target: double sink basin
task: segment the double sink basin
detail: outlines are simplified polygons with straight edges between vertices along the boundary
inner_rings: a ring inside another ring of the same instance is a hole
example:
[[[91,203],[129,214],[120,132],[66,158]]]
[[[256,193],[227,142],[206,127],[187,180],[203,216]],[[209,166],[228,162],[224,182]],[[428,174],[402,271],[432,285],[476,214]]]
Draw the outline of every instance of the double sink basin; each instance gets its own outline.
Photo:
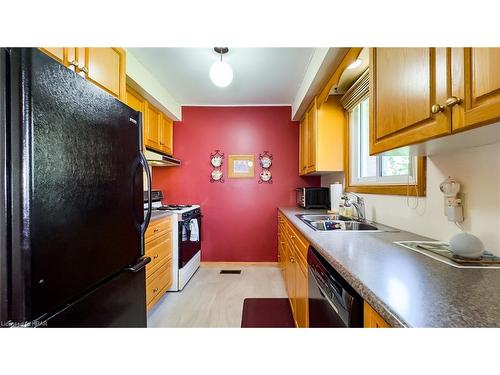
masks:
[[[330,214],[297,214],[296,216],[302,221],[315,230],[324,231],[359,231],[380,232],[397,231],[396,229],[381,225],[377,223],[370,223],[363,221],[354,219],[340,215]]]

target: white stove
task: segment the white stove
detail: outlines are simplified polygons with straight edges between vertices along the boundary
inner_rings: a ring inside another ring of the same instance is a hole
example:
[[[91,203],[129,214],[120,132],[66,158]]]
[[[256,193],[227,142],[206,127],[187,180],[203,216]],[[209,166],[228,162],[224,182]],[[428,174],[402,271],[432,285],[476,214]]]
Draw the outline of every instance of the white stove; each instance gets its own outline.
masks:
[[[173,283],[169,291],[181,291],[184,287],[200,266],[201,258],[201,209],[199,205],[162,205],[163,196],[162,192],[155,189],[152,193],[152,218],[166,212],[171,213],[173,218],[172,233],[172,245],[173,249],[172,268]],[[144,205],[145,212],[148,207],[146,202]],[[147,198],[145,194],[145,202]]]

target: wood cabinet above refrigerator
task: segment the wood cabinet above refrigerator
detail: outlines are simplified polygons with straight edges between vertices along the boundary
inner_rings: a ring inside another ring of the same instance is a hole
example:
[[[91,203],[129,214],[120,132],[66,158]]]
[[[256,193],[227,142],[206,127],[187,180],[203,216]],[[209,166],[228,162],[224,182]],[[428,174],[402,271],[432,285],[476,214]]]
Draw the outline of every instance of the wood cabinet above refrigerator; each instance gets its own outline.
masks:
[[[41,47],[40,50],[67,67],[75,71],[89,81],[123,101],[126,101],[126,54],[124,49],[113,47],[100,48],[78,47]]]

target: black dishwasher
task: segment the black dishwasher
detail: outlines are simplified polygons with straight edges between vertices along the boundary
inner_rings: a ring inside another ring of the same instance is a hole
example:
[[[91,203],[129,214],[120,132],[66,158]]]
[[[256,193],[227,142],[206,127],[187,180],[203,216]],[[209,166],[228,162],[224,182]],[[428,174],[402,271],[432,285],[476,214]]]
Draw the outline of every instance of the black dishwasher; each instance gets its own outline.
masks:
[[[314,249],[311,246],[308,251],[308,290],[309,324],[309,328],[346,327],[363,327],[363,300],[329,263]]]

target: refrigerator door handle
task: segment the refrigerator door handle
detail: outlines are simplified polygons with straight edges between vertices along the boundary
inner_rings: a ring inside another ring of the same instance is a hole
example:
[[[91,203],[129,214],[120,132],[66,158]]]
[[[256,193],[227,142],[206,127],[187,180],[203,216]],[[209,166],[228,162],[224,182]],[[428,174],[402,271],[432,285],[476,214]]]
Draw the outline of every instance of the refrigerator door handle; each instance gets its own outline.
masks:
[[[128,271],[136,273],[143,269],[147,264],[151,262],[151,258],[149,257],[143,257],[139,259],[139,261],[135,264],[124,269],[127,271]]]
[[[151,184],[151,173],[148,165],[147,160],[142,152],[140,152],[140,163],[144,169],[146,173],[147,181],[147,185],[148,207],[146,215],[144,219],[144,221],[141,225],[141,234],[143,237],[145,233],[150,221],[152,211],[152,207]]]

